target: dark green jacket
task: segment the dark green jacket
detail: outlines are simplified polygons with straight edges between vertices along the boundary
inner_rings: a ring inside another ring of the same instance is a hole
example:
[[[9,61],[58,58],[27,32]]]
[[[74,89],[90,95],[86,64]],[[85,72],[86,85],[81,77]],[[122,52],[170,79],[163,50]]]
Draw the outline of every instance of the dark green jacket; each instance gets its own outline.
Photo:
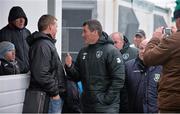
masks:
[[[130,47],[130,44],[128,39],[125,35],[124,38],[124,42],[123,49],[120,50],[121,53],[123,58],[124,62],[134,59],[138,56],[138,49],[134,47]]]
[[[82,49],[81,50],[78,55],[76,62],[71,68],[66,68],[68,75],[72,77],[75,81],[81,80],[83,85],[82,103],[83,105],[83,112],[117,112],[119,111],[120,93],[120,89],[123,87],[124,83],[124,74],[125,76],[124,65],[123,60],[121,54],[113,45],[113,41],[109,38],[107,34],[103,32],[102,36],[100,38],[96,44],[90,45]]]

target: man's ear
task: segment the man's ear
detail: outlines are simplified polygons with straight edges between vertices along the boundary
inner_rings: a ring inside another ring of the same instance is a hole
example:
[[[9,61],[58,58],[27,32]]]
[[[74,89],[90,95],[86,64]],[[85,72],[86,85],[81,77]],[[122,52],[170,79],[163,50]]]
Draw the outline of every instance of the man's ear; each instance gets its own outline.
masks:
[[[50,25],[52,24],[48,25],[48,29],[51,30],[52,29],[52,25]]]
[[[94,30],[94,32],[97,36],[98,35],[98,31],[96,30]]]

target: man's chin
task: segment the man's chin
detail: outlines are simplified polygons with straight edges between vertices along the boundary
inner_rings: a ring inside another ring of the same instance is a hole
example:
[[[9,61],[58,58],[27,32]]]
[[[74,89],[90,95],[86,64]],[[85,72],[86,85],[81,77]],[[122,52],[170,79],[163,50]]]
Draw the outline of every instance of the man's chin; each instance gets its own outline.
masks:
[[[20,29],[23,29],[24,27],[24,25],[16,26]]]

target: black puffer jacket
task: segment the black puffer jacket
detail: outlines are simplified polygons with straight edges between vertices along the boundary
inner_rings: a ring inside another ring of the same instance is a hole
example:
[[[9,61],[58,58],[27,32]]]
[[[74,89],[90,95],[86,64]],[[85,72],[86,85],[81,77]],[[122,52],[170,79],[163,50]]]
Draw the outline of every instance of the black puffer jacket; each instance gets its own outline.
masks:
[[[123,47],[120,51],[122,55],[124,62],[125,62],[132,59],[136,58],[138,54],[138,49],[134,48],[135,47],[130,47],[130,44],[128,39],[125,35],[124,38],[124,43]]]
[[[63,66],[60,60],[56,49],[54,43],[56,42],[49,35],[39,32],[35,32],[29,37],[28,38],[28,43],[30,46],[29,54],[30,64],[31,77],[30,86],[31,89],[35,89],[42,90],[46,92],[51,96],[55,96],[59,94],[62,95],[65,91],[65,74],[63,68]]]
[[[20,72],[23,73],[27,73],[29,70],[28,55],[29,47],[26,41],[26,38],[31,34],[29,30],[25,28],[21,29],[19,29],[12,24],[12,20],[13,21],[18,18],[21,17],[25,18],[25,26],[27,25],[27,21],[28,21],[26,16],[23,10],[21,10],[23,9],[19,7],[15,7],[11,9],[10,13],[8,18],[9,24],[0,30],[0,42],[3,41],[8,41],[12,42],[15,46],[16,50],[16,58],[18,62],[18,66],[20,67]]]
[[[83,108],[83,112],[114,112],[114,113],[119,111],[120,93],[120,89],[123,87],[124,83],[124,77],[125,73],[124,68],[124,64],[122,59],[121,54],[113,45],[113,41],[109,38],[107,34],[103,32],[103,33],[98,42],[97,43],[84,48],[79,52],[75,65],[74,65],[70,68],[66,67],[67,73],[75,80],[82,80],[83,87],[82,100]]]
[[[9,75],[16,74],[20,73],[19,68],[17,64],[17,61],[12,62],[8,62],[8,61],[2,58],[0,58],[0,75]]]

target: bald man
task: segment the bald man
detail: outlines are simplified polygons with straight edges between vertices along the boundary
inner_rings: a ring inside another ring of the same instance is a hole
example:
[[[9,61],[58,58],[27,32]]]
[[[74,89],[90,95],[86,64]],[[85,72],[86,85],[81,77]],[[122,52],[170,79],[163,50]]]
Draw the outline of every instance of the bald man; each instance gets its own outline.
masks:
[[[157,100],[157,84],[159,80],[162,68],[161,66],[157,66],[147,67],[143,62],[143,58],[145,49],[148,42],[147,38],[140,43],[139,50],[139,54],[136,59],[133,59],[125,63],[125,68],[126,72],[125,83],[122,94],[124,97],[125,98],[121,98],[121,102],[125,103],[120,106],[124,108],[125,109],[127,109],[123,112],[140,113],[158,113]]]

